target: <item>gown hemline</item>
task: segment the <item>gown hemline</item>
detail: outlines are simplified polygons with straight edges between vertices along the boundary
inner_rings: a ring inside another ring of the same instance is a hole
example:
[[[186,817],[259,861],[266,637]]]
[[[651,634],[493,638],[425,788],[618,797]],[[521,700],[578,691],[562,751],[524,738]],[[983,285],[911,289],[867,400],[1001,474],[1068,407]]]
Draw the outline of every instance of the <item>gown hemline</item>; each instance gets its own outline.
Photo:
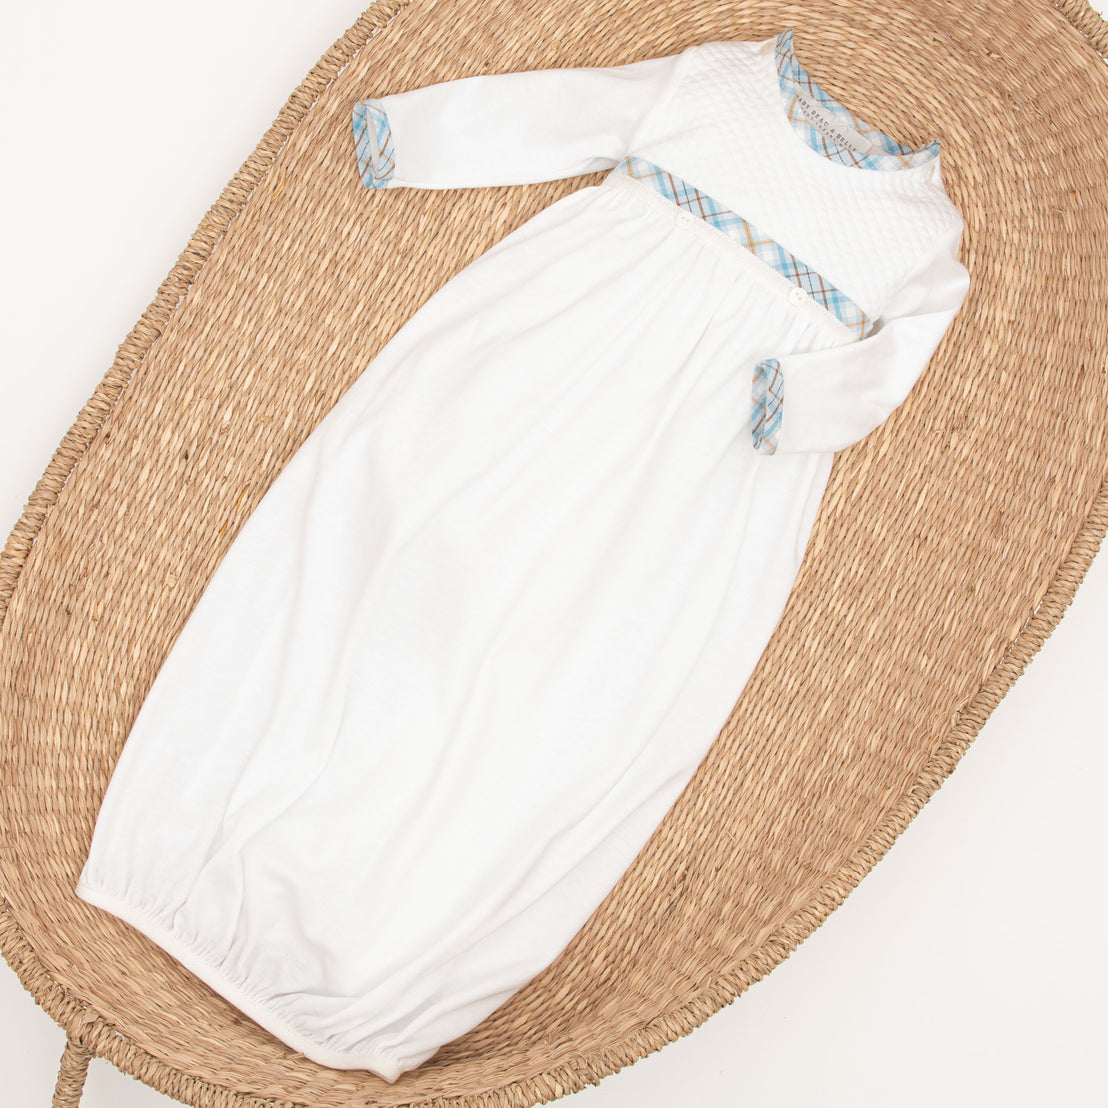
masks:
[[[143,909],[118,895],[92,885],[82,879],[75,886],[76,895],[85,902],[108,911],[148,937],[238,1009],[288,1046],[323,1066],[343,1070],[367,1069],[393,1084],[405,1069],[396,1059],[382,1051],[338,1052],[326,1048],[288,1023],[226,975],[200,952]]]

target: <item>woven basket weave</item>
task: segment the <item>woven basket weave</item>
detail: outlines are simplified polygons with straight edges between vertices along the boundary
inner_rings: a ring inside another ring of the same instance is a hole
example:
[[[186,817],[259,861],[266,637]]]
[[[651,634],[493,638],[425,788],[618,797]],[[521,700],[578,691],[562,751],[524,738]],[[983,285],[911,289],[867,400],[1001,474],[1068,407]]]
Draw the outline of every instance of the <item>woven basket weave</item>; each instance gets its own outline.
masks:
[[[1062,614],[1108,526],[1108,299],[1104,232],[1108,221],[1108,26],[1083,0],[874,4],[503,2],[381,0],[320,60],[203,221],[39,482],[0,559],[0,944],[24,984],[68,1034],[54,1105],[76,1106],[92,1054],[199,1108],[403,1105],[528,1106],[580,1088],[689,1032],[781,961],[850,893],[938,786]],[[558,960],[491,1017],[396,1083],[316,1066],[262,1031],[138,933],[72,895],[110,772],[147,688],[217,563],[283,464],[376,352],[439,285],[544,206],[603,175],[514,188],[368,194],[354,171],[348,121],[354,99],[480,72],[633,61],[719,38],[764,38],[792,25],[807,68],[824,87],[883,130],[914,145],[941,136],[945,186],[967,221],[962,256],[974,279],[968,299],[909,401],[876,433],[838,457],[797,585],[772,641],[728,724],[681,798],[621,881]]]

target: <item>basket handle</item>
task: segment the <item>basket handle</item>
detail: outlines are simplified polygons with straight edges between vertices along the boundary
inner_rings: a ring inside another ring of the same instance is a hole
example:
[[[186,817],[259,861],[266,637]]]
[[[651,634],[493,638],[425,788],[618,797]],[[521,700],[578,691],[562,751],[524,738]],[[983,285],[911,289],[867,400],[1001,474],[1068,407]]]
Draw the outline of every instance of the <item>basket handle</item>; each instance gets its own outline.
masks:
[[[59,1071],[51,1108],[78,1108],[86,1078],[89,1065],[94,1053],[91,1049],[81,1044],[68,1035],[61,1059]]]

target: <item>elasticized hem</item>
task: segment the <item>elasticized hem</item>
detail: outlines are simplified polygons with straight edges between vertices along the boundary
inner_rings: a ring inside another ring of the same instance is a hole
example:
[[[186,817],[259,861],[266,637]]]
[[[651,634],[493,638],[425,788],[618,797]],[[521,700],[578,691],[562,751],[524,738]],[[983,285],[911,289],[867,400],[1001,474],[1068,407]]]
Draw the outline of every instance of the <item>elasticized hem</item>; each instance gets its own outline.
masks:
[[[183,941],[145,911],[116,896],[80,880],[75,890],[77,896],[89,904],[106,910],[144,934],[242,1012],[287,1045],[323,1066],[343,1070],[366,1069],[392,1084],[405,1071],[397,1060],[385,1053],[376,1051],[357,1054],[336,1052],[322,1046],[285,1021],[223,973],[192,947]]]

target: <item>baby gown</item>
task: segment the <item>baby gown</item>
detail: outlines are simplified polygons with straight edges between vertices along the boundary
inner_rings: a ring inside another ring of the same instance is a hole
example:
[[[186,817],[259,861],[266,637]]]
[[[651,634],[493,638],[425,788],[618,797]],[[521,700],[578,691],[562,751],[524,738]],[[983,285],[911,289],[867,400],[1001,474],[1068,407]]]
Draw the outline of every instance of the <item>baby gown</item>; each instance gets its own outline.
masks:
[[[551,204],[451,278],[401,327],[290,460],[235,539],[166,659],[135,721],[102,803],[77,895],[134,925],[278,1039],[325,1066],[367,1069],[392,1082],[480,1022],[557,957],[609,892],[676,800],[729,716],[789,597],[836,451],[863,438],[906,398],[964,300],[969,274],[957,258],[963,221],[942,187],[939,140],[913,150],[864,123],[820,88],[797,61],[791,28],[763,41],[714,41],[628,65],[480,75],[364,100],[353,106],[355,150],[370,226],[389,189],[509,186],[608,170],[606,177]]]

